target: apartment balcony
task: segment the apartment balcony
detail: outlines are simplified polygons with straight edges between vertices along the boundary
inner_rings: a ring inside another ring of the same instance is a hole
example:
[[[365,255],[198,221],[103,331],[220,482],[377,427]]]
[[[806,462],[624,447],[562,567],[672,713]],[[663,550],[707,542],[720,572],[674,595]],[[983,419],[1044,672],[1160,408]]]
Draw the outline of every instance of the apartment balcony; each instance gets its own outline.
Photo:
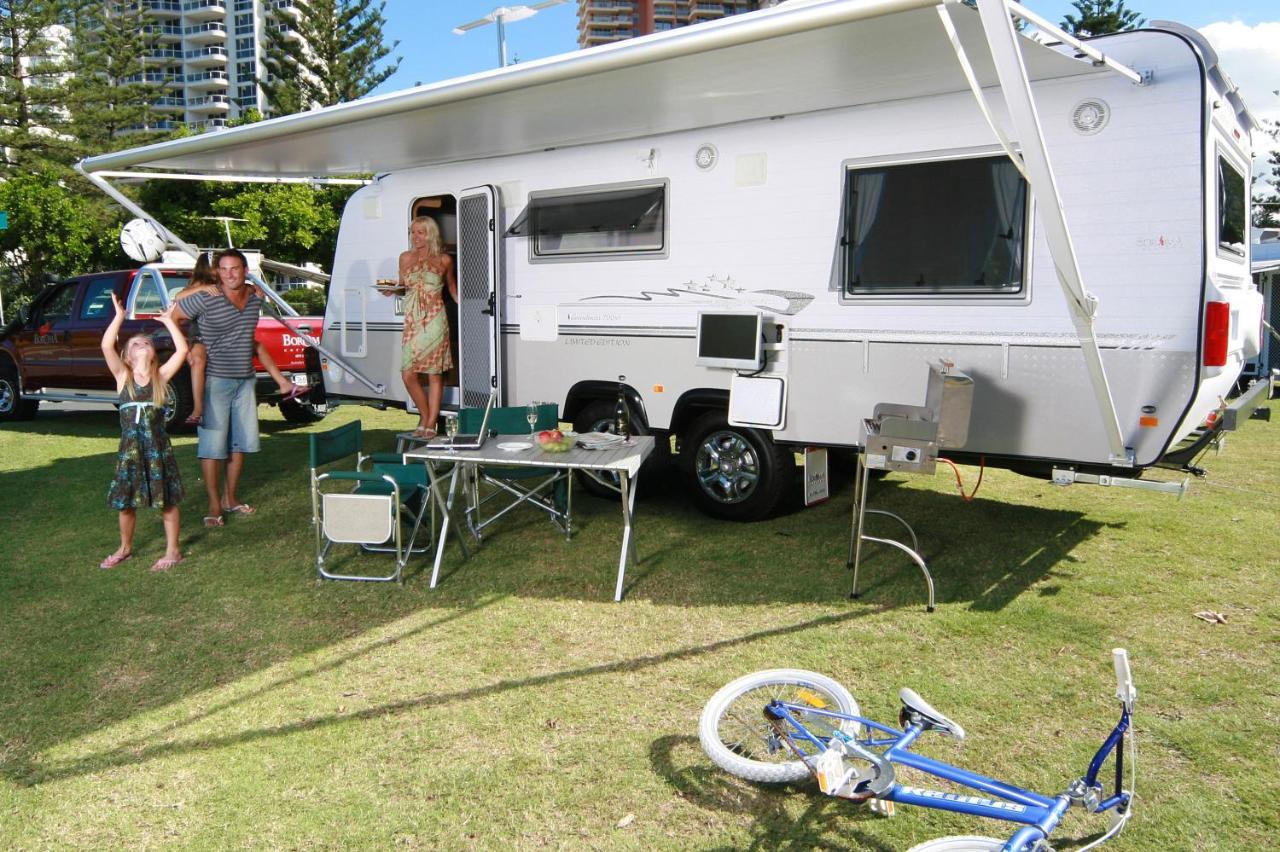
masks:
[[[631,29],[603,30],[593,30],[589,31],[579,39],[583,47],[591,47],[625,40],[632,37],[633,33]]]
[[[181,85],[183,81],[182,75],[178,75],[161,72],[147,72],[136,74],[122,79],[121,83],[126,85],[138,83],[145,83],[155,85],[173,86],[175,83]]]
[[[158,20],[179,18],[183,7],[180,0],[136,0],[125,7],[128,11],[137,11],[141,9],[149,10],[153,18]]]
[[[174,44],[181,41],[183,31],[181,26],[170,24],[149,24],[142,26],[141,31],[145,34],[156,35],[159,43],[164,44]]]
[[[227,95],[219,94],[215,94],[186,99],[186,108],[193,114],[207,115],[220,114],[225,115],[230,109],[230,99]]]
[[[170,119],[161,119],[146,123],[139,123],[119,128],[117,132],[120,135],[128,135],[145,132],[167,131],[175,129],[181,126],[184,122]]]
[[[182,10],[184,14],[184,20],[189,23],[193,23],[218,19],[225,19],[227,9],[225,0],[185,0],[182,4]]]
[[[225,43],[228,34],[224,21],[213,21],[184,27],[183,36],[187,44],[192,45],[219,44]]]
[[[295,4],[293,0],[271,0],[263,3],[264,11],[275,13],[282,13],[290,15],[295,18],[299,17],[301,13]]]
[[[228,120],[224,118],[210,118],[203,120],[190,121],[185,124],[189,129],[201,132],[212,130],[218,130],[228,127]]]
[[[220,46],[209,46],[185,51],[184,57],[188,66],[196,68],[207,68],[221,66],[225,67],[228,60],[227,50]]]
[[[170,112],[174,111],[181,112],[187,107],[187,99],[183,97],[178,97],[166,96],[154,100],[151,105],[154,109]]]
[[[144,63],[150,63],[161,62],[168,63],[177,61],[180,62],[184,59],[184,53],[181,49],[157,47],[143,53],[141,57]]]
[[[189,91],[207,92],[217,90],[225,90],[229,84],[229,79],[227,73],[221,70],[210,70],[185,75],[185,82]]]

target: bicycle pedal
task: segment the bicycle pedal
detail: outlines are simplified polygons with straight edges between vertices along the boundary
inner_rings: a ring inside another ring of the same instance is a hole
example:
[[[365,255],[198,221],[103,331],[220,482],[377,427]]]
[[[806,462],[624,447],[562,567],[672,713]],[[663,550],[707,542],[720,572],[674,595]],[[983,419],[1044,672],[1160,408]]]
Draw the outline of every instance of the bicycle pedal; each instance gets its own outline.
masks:
[[[882,815],[887,818],[892,818],[895,813],[895,803],[892,801],[876,798],[869,799],[868,805],[872,812]]]
[[[812,766],[817,779],[820,790],[825,794],[833,796],[840,795],[853,771],[845,767],[843,749],[837,745],[833,745],[817,757]]]

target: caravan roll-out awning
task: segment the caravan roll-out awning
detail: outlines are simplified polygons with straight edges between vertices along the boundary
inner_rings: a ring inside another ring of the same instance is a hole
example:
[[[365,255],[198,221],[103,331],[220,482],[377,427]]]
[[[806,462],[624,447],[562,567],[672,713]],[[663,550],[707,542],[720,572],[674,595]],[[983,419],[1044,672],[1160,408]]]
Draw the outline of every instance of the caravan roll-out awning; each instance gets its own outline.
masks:
[[[231,175],[318,177],[370,173],[634,137],[854,105],[965,91],[968,87],[936,14],[937,0],[794,0],[770,9],[235,128],[96,156],[81,163],[85,172],[149,169]],[[1028,77],[1033,81],[1106,71],[1063,50],[1019,39]],[[953,0],[945,0],[982,87],[995,87],[998,81],[977,12]]]

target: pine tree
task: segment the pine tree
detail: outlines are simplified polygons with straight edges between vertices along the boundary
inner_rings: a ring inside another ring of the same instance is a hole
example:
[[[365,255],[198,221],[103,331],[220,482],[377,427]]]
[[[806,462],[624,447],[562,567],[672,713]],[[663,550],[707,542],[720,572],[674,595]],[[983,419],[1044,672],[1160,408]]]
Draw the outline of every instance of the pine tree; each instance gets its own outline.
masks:
[[[1081,36],[1096,36],[1134,29],[1145,25],[1146,21],[1141,17],[1141,13],[1126,8],[1124,0],[1075,0],[1072,5],[1078,13],[1078,17],[1069,14],[1064,16],[1062,26],[1070,33]]]
[[[65,108],[68,71],[65,57],[70,34],[64,25],[63,4],[52,0],[0,0],[0,178],[37,171],[50,163],[66,166],[75,158],[75,142],[69,131],[69,117]]]
[[[1266,170],[1256,173],[1253,180],[1254,187],[1251,222],[1254,227],[1280,227],[1280,148],[1271,148],[1266,160]],[[1265,119],[1257,138],[1270,137],[1272,145],[1280,143],[1280,122]]]
[[[74,75],[69,84],[69,104],[74,131],[87,155],[125,145],[143,144],[159,132],[164,132],[175,113],[163,111],[165,104],[181,105],[181,89],[169,88],[170,75],[160,67],[143,59],[166,47],[160,40],[162,26],[142,4],[110,0],[80,0],[81,4],[75,11],[75,31],[77,35],[71,59]]]
[[[384,45],[383,32],[385,21],[381,0],[294,0],[292,6],[276,10],[274,16],[275,26],[269,27],[264,38],[264,65],[269,75],[261,82],[271,112],[277,115],[355,100],[371,92],[398,69],[400,57],[381,65],[400,42]]]

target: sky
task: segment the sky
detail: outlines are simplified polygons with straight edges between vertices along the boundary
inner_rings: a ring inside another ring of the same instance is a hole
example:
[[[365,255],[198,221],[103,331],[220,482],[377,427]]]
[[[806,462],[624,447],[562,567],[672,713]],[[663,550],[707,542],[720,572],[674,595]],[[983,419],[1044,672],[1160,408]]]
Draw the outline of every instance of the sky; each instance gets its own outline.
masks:
[[[1280,4],[1273,0],[1127,0],[1125,5],[1149,20],[1172,20],[1201,29],[1214,47],[1229,76],[1239,85],[1252,112],[1260,119],[1280,120],[1280,39]],[[519,0],[385,0],[386,40],[401,42],[394,53],[403,58],[399,70],[377,90],[382,93],[488,70],[499,65],[496,27],[491,25],[471,30],[460,36],[452,33],[452,27],[481,18],[499,5],[517,6]],[[507,25],[508,58],[526,61],[576,50],[577,0],[539,11],[535,16]],[[1065,14],[1076,11],[1069,0],[1023,0],[1025,6],[1058,24]]]

